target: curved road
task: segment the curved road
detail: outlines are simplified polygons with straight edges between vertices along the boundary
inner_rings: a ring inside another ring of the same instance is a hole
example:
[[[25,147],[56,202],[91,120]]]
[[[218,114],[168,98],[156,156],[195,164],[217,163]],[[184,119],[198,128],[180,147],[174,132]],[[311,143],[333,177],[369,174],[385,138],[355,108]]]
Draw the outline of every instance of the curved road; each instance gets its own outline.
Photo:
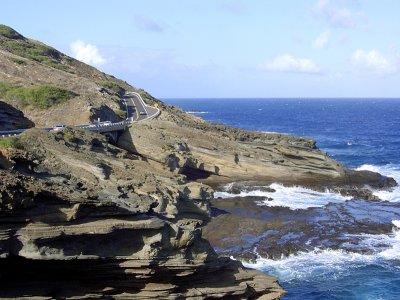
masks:
[[[140,95],[140,94],[133,92],[128,92],[124,95],[124,99],[126,107],[127,115],[127,119],[131,122],[137,122],[145,120],[151,119],[159,115],[160,111],[158,108],[147,106]]]
[[[123,121],[112,123],[107,121],[98,123],[81,125],[75,127],[77,127],[100,133],[108,132],[117,131],[123,130],[131,124],[143,121],[152,119],[156,117],[160,114],[160,110],[158,108],[146,105],[139,93],[133,92],[128,92],[123,96],[123,100],[126,108],[126,119]],[[0,138],[2,138],[17,135],[25,131],[27,129],[17,129],[19,130],[5,131],[0,131]],[[42,128],[49,131],[56,129],[55,127],[51,128]]]

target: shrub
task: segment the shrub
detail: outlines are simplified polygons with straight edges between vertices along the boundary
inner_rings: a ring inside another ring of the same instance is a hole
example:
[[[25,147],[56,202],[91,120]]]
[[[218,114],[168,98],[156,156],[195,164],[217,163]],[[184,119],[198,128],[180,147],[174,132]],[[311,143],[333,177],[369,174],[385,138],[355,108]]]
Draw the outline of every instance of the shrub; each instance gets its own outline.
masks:
[[[126,117],[126,112],[124,110],[120,109],[119,109],[117,110],[116,111],[117,114],[121,119],[125,119]]]
[[[0,96],[7,101],[16,101],[19,105],[23,107],[29,105],[43,109],[48,108],[57,104],[63,103],[72,98],[78,95],[63,88],[52,86],[47,85],[43,85],[32,87],[21,87],[11,83],[0,82]]]
[[[13,29],[7,26],[0,24],[0,36],[3,36],[9,39],[23,39],[25,38]]]
[[[117,95],[121,96],[124,94],[125,90],[125,89],[121,87],[121,86],[114,82],[108,81],[101,81],[96,83],[100,84],[99,85],[106,89],[111,93],[117,94]]]
[[[19,149],[23,150],[25,147],[24,143],[17,137],[13,136],[15,137],[0,138],[0,148],[10,148]]]
[[[16,58],[11,58],[12,61],[20,65],[25,65],[27,64],[25,60],[20,59]]]
[[[62,53],[53,48],[38,42],[33,41],[25,38],[17,32],[10,28],[4,25],[0,25],[0,45],[10,52],[16,55],[33,60],[40,62],[54,68],[66,71],[71,71],[70,67],[61,63],[64,56]]]
[[[7,82],[0,82],[0,96],[1,98],[5,98],[5,96],[7,93],[9,91],[15,88],[16,86],[14,84]]]
[[[66,132],[65,132],[63,136],[65,137],[63,138],[71,142],[75,140],[76,138],[76,137],[73,132],[68,132],[70,131]]]

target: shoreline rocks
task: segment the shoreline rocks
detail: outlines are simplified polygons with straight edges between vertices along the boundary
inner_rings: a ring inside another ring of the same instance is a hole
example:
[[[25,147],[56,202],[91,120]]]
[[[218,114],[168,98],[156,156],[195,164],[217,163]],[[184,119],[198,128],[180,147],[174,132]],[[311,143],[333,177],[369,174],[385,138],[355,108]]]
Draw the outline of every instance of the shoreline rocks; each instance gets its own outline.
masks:
[[[202,237],[202,226],[211,219],[209,201],[212,197],[212,191],[208,186],[188,181],[181,175],[172,173],[161,164],[146,160],[106,143],[106,137],[81,130],[68,129],[57,132],[44,132],[32,128],[19,136],[20,141],[29,146],[29,151],[8,149],[0,149],[0,245],[0,298],[35,297],[40,298],[47,297],[73,299],[105,298],[128,299],[229,298],[277,299],[284,293],[276,278],[257,271],[244,268],[240,262],[218,256],[207,240]]]
[[[324,206],[295,209],[284,206],[269,206],[265,196],[238,196],[234,194],[228,198],[220,198],[211,200],[212,220],[204,227],[203,236],[208,239],[219,254],[235,257],[247,261],[252,261],[260,257],[265,258],[277,259],[302,252],[308,252],[317,249],[340,249],[346,251],[367,254],[372,254],[389,249],[393,245],[382,242],[371,248],[368,242],[363,242],[369,235],[392,234],[393,227],[392,220],[400,219],[400,204],[395,202],[381,201],[368,190],[364,189],[342,190],[338,188],[337,192],[347,192],[346,196],[353,196],[352,199],[328,203]],[[230,185],[226,190],[235,192],[239,185],[248,192],[258,190],[257,186],[247,186],[243,183]],[[287,201],[296,201],[294,195]],[[270,197],[274,197],[273,191]]]

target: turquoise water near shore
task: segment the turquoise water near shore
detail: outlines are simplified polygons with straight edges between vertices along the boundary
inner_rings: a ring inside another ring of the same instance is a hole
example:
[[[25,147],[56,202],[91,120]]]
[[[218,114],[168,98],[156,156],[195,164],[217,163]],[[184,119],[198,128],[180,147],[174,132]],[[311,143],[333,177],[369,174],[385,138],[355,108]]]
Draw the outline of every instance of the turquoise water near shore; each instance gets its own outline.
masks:
[[[163,99],[169,104],[178,106],[206,120],[245,129],[267,132],[277,132],[314,138],[317,142],[317,146],[334,158],[352,168],[376,171],[400,181],[400,99]],[[357,248],[364,250],[368,254],[355,253],[345,249],[336,250],[317,248],[313,251],[275,261],[262,258],[250,266],[278,276],[282,285],[289,293],[283,299],[400,299],[400,218],[395,211],[374,215],[373,210],[367,218],[376,217],[380,222],[392,225],[392,232],[388,234],[373,235],[361,234],[357,238]],[[310,207],[323,207],[329,203],[348,200],[331,194],[315,193],[309,197],[302,188],[287,188],[275,184],[278,193],[276,202],[270,205],[292,205],[291,209],[306,209]],[[380,198],[391,202],[396,209],[400,207],[400,187],[389,191],[374,191]],[[279,202],[280,197],[286,199],[293,198],[293,204],[285,204],[286,200]],[[358,216],[356,209],[352,217],[359,218],[365,216]]]

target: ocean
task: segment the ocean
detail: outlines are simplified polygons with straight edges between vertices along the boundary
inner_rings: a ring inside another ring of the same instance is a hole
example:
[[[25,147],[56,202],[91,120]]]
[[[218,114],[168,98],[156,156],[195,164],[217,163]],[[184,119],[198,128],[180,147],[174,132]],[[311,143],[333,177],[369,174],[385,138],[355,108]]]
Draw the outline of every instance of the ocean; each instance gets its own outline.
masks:
[[[350,168],[375,171],[394,178],[400,183],[400,99],[316,99],[298,98],[296,99],[163,99],[166,103],[180,107],[208,121],[220,123],[244,129],[266,132],[275,132],[314,138],[319,148]],[[392,226],[392,232],[387,234],[359,234],[356,239],[357,243],[342,249],[316,248],[312,251],[302,253],[278,260],[259,258],[256,263],[246,265],[279,277],[281,284],[287,292],[283,299],[400,299],[400,188],[397,187],[390,191],[373,191],[376,195],[388,202],[370,204],[362,200],[353,202],[351,218],[373,218],[378,222]],[[272,187],[276,190],[273,201],[268,201],[268,205],[285,206],[298,210],[319,207],[323,209],[330,203],[344,203],[350,199],[330,192],[311,192],[302,187],[285,187],[275,182]],[[370,210],[370,215],[362,217],[360,211],[365,212],[365,206]],[[253,195],[270,196],[261,191],[252,191]],[[365,251],[351,252],[352,246]],[[221,192],[219,196],[227,196]]]

